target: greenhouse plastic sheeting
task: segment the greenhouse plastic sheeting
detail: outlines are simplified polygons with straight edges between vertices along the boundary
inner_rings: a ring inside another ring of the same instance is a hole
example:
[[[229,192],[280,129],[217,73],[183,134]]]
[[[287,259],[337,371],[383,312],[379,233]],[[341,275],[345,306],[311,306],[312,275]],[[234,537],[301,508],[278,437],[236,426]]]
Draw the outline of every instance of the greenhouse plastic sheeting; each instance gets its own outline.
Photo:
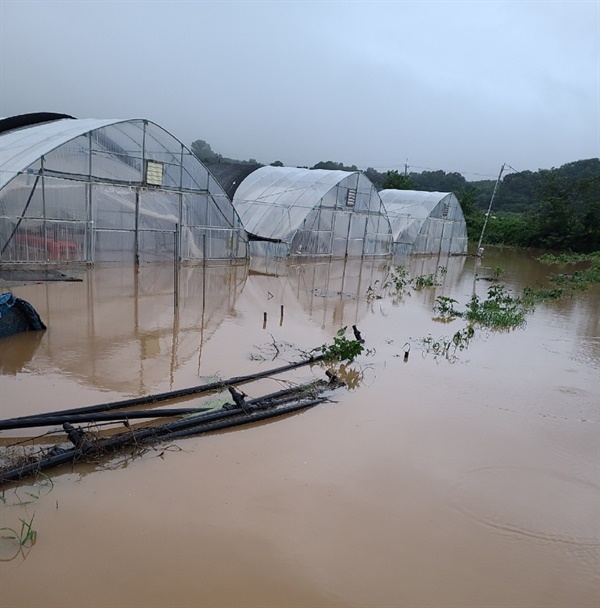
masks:
[[[177,256],[184,260],[227,260],[246,259],[248,254],[246,234],[232,203],[205,167],[181,142],[157,125],[142,119],[128,120],[63,119],[13,130],[0,134],[0,262],[135,261],[172,260]]]
[[[385,256],[391,254],[391,229],[380,199],[375,188],[368,178],[359,172],[316,170],[270,166],[257,169],[245,178],[236,190],[233,202],[247,231],[251,236],[250,249],[253,256],[322,256],[337,257],[370,255],[375,256]]]
[[[467,250],[467,232],[465,219],[458,200],[453,193],[427,192],[389,189],[379,193],[387,212],[392,230],[394,243],[394,253],[398,255],[413,254],[464,254]]]

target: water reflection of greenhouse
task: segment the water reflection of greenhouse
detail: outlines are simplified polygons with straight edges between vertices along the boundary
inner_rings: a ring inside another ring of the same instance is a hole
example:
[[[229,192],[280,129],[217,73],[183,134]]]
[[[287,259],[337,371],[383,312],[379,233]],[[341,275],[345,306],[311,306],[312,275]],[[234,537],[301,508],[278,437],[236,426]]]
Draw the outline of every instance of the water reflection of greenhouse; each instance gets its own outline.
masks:
[[[244,260],[247,256],[246,237],[239,218],[226,194],[201,162],[178,140],[156,124],[146,120],[118,120],[74,119],[60,115],[17,117],[0,121],[0,258],[4,262],[76,262],[173,260],[175,255],[182,260]],[[21,123],[15,127],[15,118],[22,118]]]
[[[376,260],[354,259],[318,261],[300,261],[293,263],[271,259],[253,259],[250,263],[250,272],[244,292],[260,281],[273,293],[277,295],[277,289],[284,285],[281,297],[288,307],[290,301],[294,301],[300,310],[321,328],[334,332],[342,326],[351,326],[359,322],[367,314],[370,305],[366,297],[370,287],[382,284],[389,271],[389,260]],[[276,313],[277,299],[273,312]]]
[[[144,394],[173,379],[190,362],[197,361],[198,368],[204,347],[227,317],[234,314],[237,302],[247,277],[247,265],[217,265],[204,267],[192,266],[183,268],[179,276],[178,305],[174,307],[172,266],[168,264],[151,264],[137,267],[130,265],[100,265],[87,269],[82,282],[21,286],[18,293],[31,302],[50,328],[44,333],[28,332],[7,338],[0,352],[0,377],[17,373],[24,365],[31,371],[46,370],[74,379],[82,386],[125,394]],[[18,362],[23,339],[32,340],[38,337],[29,361]],[[21,340],[18,348],[9,348],[12,340]]]

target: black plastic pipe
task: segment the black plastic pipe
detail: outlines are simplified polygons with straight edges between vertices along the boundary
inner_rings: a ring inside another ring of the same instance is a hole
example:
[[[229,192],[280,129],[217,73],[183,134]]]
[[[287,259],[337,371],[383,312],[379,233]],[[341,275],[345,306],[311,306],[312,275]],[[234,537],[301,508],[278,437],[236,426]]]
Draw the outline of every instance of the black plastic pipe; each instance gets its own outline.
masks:
[[[241,425],[274,417],[313,406],[326,401],[325,397],[302,402],[284,408],[256,410],[250,414],[241,416],[245,412],[240,408],[224,410],[202,416],[202,423],[196,418],[190,418],[167,424],[119,434],[94,444],[83,442],[81,447],[75,447],[34,462],[0,472],[0,486],[10,482],[19,480],[44,470],[72,462],[79,458],[89,455],[107,452],[134,443],[147,443],[205,433]],[[63,426],[66,432],[72,434],[73,427],[66,422]],[[203,424],[212,420],[220,420],[211,424]]]
[[[212,391],[270,376],[306,365],[324,360],[324,356],[320,355],[300,362],[290,364],[269,370],[243,376],[235,377],[229,379],[163,393],[113,402],[84,407],[53,411],[38,415],[38,417],[56,415],[66,415],[102,412],[155,403]],[[22,416],[0,421],[4,423],[8,421],[27,420],[33,416]]]

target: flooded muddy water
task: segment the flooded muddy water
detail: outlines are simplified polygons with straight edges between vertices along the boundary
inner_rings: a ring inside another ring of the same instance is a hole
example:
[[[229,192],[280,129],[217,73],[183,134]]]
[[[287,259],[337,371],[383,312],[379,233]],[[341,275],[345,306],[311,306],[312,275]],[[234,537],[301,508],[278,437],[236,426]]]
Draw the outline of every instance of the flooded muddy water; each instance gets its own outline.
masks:
[[[537,262],[533,253],[489,248],[483,258],[413,259],[406,265],[412,277],[436,273],[439,285],[394,296],[382,289],[388,275],[385,262],[308,263],[292,265],[264,261],[228,268],[181,268],[176,307],[172,266],[100,267],[84,272],[80,282],[11,285],[12,293],[32,303],[49,328],[44,332],[15,335],[0,342],[0,410],[2,419],[162,392],[277,367],[330,340],[341,327],[357,325],[366,341],[366,350],[352,363],[335,367],[349,387],[335,390],[330,402],[281,419],[156,446],[141,455],[48,471],[49,479],[5,487],[0,504],[0,527],[20,529],[22,518],[38,532],[35,545],[16,554],[14,542],[4,539],[0,557],[0,607],[275,607],[596,608],[600,603],[600,290],[595,288],[571,298],[538,305],[523,328],[500,332],[478,329],[466,348],[447,358],[426,350],[421,338],[441,340],[466,326],[461,318],[445,324],[434,319],[433,304],[439,295],[455,298],[463,309],[474,290],[484,298],[495,268],[505,269],[500,282],[515,294],[546,279],[556,269]],[[285,374],[285,381],[301,382],[324,376],[324,365],[313,365]],[[0,449],[46,431],[39,429],[0,432]],[[250,397],[281,388],[282,379],[269,379],[243,387]]]

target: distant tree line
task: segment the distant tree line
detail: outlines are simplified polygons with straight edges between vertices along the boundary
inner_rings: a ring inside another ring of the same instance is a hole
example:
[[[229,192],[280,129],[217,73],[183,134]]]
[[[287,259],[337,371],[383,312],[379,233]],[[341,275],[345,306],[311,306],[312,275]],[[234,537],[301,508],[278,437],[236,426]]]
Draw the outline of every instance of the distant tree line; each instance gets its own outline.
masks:
[[[219,163],[230,164],[236,164],[261,165],[256,159],[252,158],[245,160],[234,159],[225,157],[219,153],[213,151],[211,145],[204,140],[194,140],[191,145],[191,150],[194,155],[205,164],[215,164]]]
[[[556,169],[520,172],[507,175],[502,181],[494,199],[492,212],[486,228],[484,241],[493,244],[503,244],[584,253],[600,251],[600,158],[571,162]],[[476,212],[471,214],[471,237],[481,230],[484,219],[477,193],[467,193],[474,200]],[[493,185],[487,184],[488,191],[493,191]],[[465,206],[461,197],[461,204],[465,213]],[[478,188],[478,181],[472,187]]]
[[[593,158],[568,163],[556,169],[515,172],[504,176],[494,197],[492,210],[486,226],[483,243],[499,244],[584,253],[600,251],[600,159]],[[466,221],[470,241],[478,242],[496,180],[467,181],[459,172],[446,173],[442,170],[417,172],[379,171],[369,166],[363,172],[378,189],[398,189],[426,191],[453,192],[459,199]],[[193,153],[205,164],[219,163],[252,164],[263,166],[254,159],[240,160],[226,158],[212,150],[210,145],[203,140],[195,140],[191,147]],[[313,166],[303,168],[349,171],[358,171],[358,167],[333,161],[320,161]],[[276,160],[271,166],[283,166],[283,162]]]

